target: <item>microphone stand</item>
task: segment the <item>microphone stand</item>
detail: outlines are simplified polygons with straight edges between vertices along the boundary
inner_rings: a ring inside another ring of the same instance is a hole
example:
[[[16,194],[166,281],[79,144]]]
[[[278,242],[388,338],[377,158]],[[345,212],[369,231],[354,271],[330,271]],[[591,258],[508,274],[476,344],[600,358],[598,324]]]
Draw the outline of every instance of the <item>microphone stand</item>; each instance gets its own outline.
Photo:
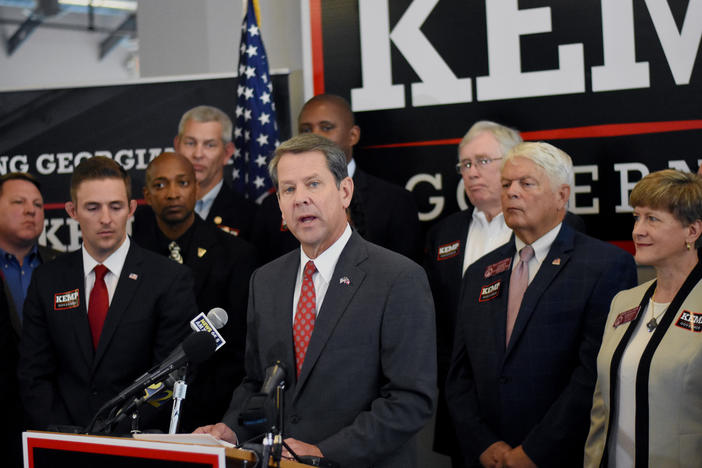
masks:
[[[284,423],[284,395],[285,385],[284,381],[281,381],[276,388],[275,399],[275,406],[277,414],[277,420],[275,426],[272,427],[270,432],[265,436],[267,437],[272,436],[272,448],[271,446],[273,461],[274,463],[279,464],[281,460],[283,443]],[[264,451],[265,449],[265,439],[264,440]],[[263,459],[267,461],[267,457]]]
[[[187,371],[187,366],[186,366],[179,378],[175,383],[173,387],[173,405],[171,415],[169,430],[169,434],[175,434],[177,431],[181,414],[181,403],[185,400],[187,391],[187,385],[185,382]]]

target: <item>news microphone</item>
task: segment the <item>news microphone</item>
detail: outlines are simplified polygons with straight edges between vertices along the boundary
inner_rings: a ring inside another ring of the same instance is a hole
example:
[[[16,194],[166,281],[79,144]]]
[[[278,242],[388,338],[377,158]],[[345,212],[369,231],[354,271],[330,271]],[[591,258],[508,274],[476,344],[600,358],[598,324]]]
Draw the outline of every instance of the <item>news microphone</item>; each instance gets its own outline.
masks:
[[[202,312],[190,321],[191,328],[196,332],[206,332],[212,335],[215,340],[216,346],[215,350],[219,350],[227,342],[217,330],[217,328],[220,328],[226,324],[228,317],[224,309],[217,307],[208,312],[207,316]]]
[[[259,392],[271,396],[275,389],[280,383],[285,381],[287,373],[287,368],[281,361],[277,360],[266,369],[264,381]]]

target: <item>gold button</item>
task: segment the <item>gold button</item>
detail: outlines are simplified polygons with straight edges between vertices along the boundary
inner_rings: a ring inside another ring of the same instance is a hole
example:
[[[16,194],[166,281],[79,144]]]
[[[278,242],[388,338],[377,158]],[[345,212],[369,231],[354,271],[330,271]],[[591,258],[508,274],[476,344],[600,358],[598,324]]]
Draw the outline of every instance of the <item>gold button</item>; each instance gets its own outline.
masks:
[[[217,224],[221,224],[222,222],[223,221],[221,216],[218,216],[214,217],[214,223]]]

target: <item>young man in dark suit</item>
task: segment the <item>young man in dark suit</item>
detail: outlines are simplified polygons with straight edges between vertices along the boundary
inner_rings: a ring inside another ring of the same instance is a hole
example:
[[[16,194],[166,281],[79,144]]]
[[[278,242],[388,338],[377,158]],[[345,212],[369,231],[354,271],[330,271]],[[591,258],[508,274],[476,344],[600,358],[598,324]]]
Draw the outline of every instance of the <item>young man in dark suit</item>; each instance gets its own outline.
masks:
[[[34,273],[25,304],[18,374],[22,398],[29,428],[40,429],[62,425],[86,427],[100,407],[154,365],[164,360],[189,332],[189,320],[197,314],[191,273],[187,269],[136,245],[126,235],[127,220],[133,213],[137,203],[130,198],[130,177],[117,163],[106,157],[95,157],[83,161],[76,167],[71,180],[71,200],[65,204],[68,214],[80,224],[83,241],[81,249],[40,266]],[[147,420],[142,422],[142,427],[150,427]]]
[[[298,129],[300,133],[312,133],[329,139],[342,149],[346,157],[349,175],[354,183],[354,195],[348,210],[353,227],[364,239],[399,253],[417,261],[421,259],[422,237],[417,208],[412,195],[405,189],[368,174],[358,167],[353,157],[353,147],[359,142],[361,129],[354,121],[353,113],[348,102],[342,97],[329,94],[324,94],[313,97],[305,103],[298,118]],[[254,229],[254,241],[265,260],[271,260],[298,247],[299,243],[282,220],[280,210],[275,199],[268,196],[259,208]]]
[[[466,271],[459,303],[453,356],[446,384],[446,396],[466,465],[492,467],[568,467],[582,465],[584,443],[589,427],[589,415],[596,375],[595,361],[611,299],[619,291],[636,285],[636,271],[633,258],[623,250],[575,231],[564,220],[573,177],[572,162],[567,154],[547,143],[523,143],[516,146],[505,156],[501,173],[501,204],[506,224],[515,232],[509,241],[473,263]]]
[[[199,310],[205,313],[215,307],[221,307],[228,313],[228,323],[219,330],[227,342],[216,354],[205,363],[198,367],[195,379],[189,386],[180,428],[187,432],[221,417],[228,407],[232,392],[244,376],[244,351],[246,332],[246,312],[249,278],[257,263],[254,247],[244,240],[223,231],[195,214],[194,209],[197,198],[197,183],[192,165],[184,156],[174,153],[163,153],[149,163],[146,172],[145,199],[154,212],[155,222],[150,232],[140,231],[135,233],[133,239],[139,245],[189,267],[195,280],[195,293]]]
[[[431,416],[436,395],[436,361],[433,308],[426,276],[419,266],[405,257],[366,241],[349,227],[346,212],[353,194],[354,184],[348,175],[344,152],[325,138],[314,135],[301,135],[285,142],[277,149],[270,168],[282,214],[290,230],[300,242],[301,247],[258,269],[252,277],[249,301],[245,380],[234,392],[231,405],[222,422],[199,430],[230,441],[244,441],[256,434],[236,422],[251,394],[259,391],[267,368],[278,359],[287,369],[285,400],[285,441],[299,455],[327,457],[343,466],[416,467],[416,434]],[[282,455],[291,457],[286,449]]]

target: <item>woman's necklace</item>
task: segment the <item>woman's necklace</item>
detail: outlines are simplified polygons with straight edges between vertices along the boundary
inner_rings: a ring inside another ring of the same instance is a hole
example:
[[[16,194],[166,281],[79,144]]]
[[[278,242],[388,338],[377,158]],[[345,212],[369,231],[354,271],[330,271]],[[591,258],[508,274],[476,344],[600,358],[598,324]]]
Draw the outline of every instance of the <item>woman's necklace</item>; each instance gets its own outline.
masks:
[[[651,319],[646,325],[649,332],[653,332],[658,325],[658,321],[661,317],[666,311],[670,303],[655,303],[651,297],[649,300],[650,301],[649,306],[651,310]],[[656,308],[662,308],[658,314],[656,314]]]

